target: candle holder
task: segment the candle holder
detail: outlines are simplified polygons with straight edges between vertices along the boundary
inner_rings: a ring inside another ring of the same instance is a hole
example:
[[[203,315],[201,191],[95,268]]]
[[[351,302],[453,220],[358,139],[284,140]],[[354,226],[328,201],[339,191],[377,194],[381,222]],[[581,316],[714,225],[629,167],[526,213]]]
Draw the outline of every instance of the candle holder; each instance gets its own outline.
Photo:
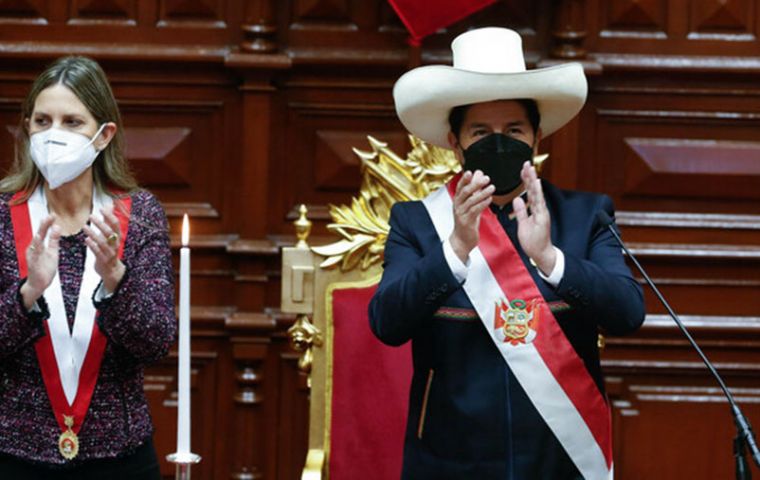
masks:
[[[176,465],[175,480],[191,480],[191,466],[200,462],[202,458],[198,455],[193,453],[182,453],[177,452],[167,455],[166,460]]]

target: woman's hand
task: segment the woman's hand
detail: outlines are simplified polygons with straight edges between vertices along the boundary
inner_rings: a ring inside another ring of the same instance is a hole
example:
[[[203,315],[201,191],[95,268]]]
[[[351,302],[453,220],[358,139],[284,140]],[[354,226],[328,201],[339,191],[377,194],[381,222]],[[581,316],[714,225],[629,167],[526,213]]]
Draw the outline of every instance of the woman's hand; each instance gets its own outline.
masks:
[[[26,251],[27,269],[27,279],[20,289],[24,306],[29,311],[51,283],[57,272],[59,256],[59,240],[61,236],[61,228],[55,224],[55,217],[51,215],[43,220]],[[45,240],[49,232],[49,238],[46,246]]]
[[[86,235],[85,243],[95,255],[95,270],[103,281],[104,287],[108,293],[114,292],[125,273],[125,266],[118,257],[120,245],[120,224],[112,209],[101,209],[103,220],[98,219],[95,215],[90,215],[90,226],[84,226],[83,229]]]

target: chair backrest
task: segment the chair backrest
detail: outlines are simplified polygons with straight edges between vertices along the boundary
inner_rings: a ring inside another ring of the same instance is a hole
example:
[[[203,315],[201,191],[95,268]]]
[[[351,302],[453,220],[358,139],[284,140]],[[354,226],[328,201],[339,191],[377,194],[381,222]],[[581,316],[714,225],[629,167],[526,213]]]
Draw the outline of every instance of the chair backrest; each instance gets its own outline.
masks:
[[[400,474],[407,404],[412,370],[409,344],[395,349],[381,344],[370,332],[367,309],[382,272],[383,249],[389,228],[388,223],[391,206],[397,201],[421,199],[444,183],[460,168],[451,151],[431,146],[410,137],[412,148],[406,158],[399,157],[381,142],[369,136],[371,152],[354,150],[362,162],[362,183],[360,191],[349,206],[331,206],[332,223],[327,228],[341,237],[339,241],[324,246],[310,247],[307,242],[310,229],[305,207],[301,207],[301,218],[295,222],[299,243],[283,250],[282,311],[297,314],[297,319],[289,333],[292,346],[302,353],[298,366],[309,373],[310,396],[309,449],[302,479],[361,480],[386,480],[398,478]]]
[[[329,462],[329,478],[336,480],[357,479],[357,472],[362,472],[361,479],[380,480],[398,478],[400,473],[409,384],[412,375],[410,348],[408,344],[396,349],[388,348],[376,340],[368,327],[367,306],[377,286],[373,281],[372,285],[364,287],[347,284],[333,284],[328,290],[328,304],[332,306],[333,335],[330,341],[332,350],[332,373]]]

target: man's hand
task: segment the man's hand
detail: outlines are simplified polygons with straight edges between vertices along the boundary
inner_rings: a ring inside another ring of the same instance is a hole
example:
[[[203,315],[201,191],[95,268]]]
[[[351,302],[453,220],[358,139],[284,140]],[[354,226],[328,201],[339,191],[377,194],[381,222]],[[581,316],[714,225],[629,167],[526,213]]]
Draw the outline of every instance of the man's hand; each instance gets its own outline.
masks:
[[[454,228],[449,240],[453,250],[463,263],[467,261],[470,251],[477,246],[479,239],[479,228],[480,216],[483,211],[491,202],[495,187],[490,184],[490,179],[479,170],[473,172],[465,171],[457,186],[453,200]]]
[[[556,263],[556,253],[551,241],[551,230],[550,215],[545,202],[541,184],[534,167],[529,162],[525,162],[521,171],[521,177],[527,193],[531,212],[528,214],[525,202],[519,196],[513,200],[513,207],[518,223],[518,240],[525,253],[533,260],[544,275],[550,275]]]

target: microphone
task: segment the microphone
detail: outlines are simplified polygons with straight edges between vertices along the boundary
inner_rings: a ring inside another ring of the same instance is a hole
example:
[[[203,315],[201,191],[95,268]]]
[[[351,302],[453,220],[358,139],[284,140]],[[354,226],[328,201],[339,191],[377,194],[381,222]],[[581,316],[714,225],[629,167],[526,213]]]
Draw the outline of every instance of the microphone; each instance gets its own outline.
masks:
[[[617,241],[642,275],[661,303],[675,322],[680,330],[700,357],[721,388],[729,403],[737,430],[737,435],[734,441],[734,454],[736,461],[736,479],[751,479],[751,474],[744,458],[746,444],[756,465],[760,468],[760,452],[753,432],[748,420],[744,415],[718,372],[688,331],[678,316],[672,309],[659,290],[635,257],[626,246],[614,227],[614,220],[602,209],[597,214],[597,219],[602,226],[608,228]]]

